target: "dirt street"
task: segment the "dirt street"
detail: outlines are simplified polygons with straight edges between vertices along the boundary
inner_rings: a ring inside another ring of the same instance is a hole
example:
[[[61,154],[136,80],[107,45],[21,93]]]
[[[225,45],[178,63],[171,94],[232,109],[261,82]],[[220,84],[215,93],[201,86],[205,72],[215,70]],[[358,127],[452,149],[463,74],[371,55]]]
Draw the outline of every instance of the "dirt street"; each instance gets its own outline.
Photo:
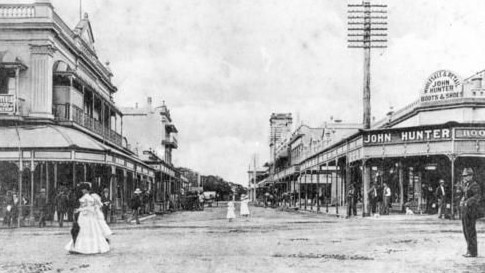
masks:
[[[394,215],[377,218],[359,218],[346,219],[311,213],[285,212],[267,208],[251,207],[252,215],[248,221],[238,218],[230,224],[225,218],[226,206],[222,206],[194,212],[179,212],[150,219],[139,225],[113,224],[112,251],[106,254],[85,256],[68,254],[63,248],[69,240],[69,229],[53,227],[44,228],[0,229],[0,272],[195,272],[199,273],[206,272],[362,272],[485,272],[485,226],[483,222],[478,223],[479,257],[474,259],[465,258],[461,256],[466,250],[460,221],[441,220],[434,216],[417,216]]]

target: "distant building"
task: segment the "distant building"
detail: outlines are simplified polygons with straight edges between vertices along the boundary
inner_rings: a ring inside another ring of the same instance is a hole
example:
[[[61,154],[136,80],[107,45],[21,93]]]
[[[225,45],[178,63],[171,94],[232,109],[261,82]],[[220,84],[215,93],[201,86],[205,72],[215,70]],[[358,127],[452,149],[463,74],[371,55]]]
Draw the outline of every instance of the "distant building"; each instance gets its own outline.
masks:
[[[272,113],[270,120],[270,134],[269,138],[270,154],[270,161],[274,163],[275,146],[283,139],[289,134],[291,133],[292,129],[292,122],[293,122],[291,113]]]
[[[152,102],[152,97],[147,97],[147,104],[143,107],[139,107],[138,103],[133,107],[120,107],[123,115],[124,134],[130,143],[135,143],[129,149],[143,159],[145,163],[153,167],[157,172],[157,183],[156,187],[159,193],[155,198],[155,202],[166,204],[162,208],[167,209],[169,199],[176,204],[182,191],[183,187],[180,173],[173,164],[172,159],[172,150],[178,148],[177,135],[178,131],[172,121],[168,108],[163,101],[161,106],[153,107]],[[162,196],[161,192],[168,193]]]

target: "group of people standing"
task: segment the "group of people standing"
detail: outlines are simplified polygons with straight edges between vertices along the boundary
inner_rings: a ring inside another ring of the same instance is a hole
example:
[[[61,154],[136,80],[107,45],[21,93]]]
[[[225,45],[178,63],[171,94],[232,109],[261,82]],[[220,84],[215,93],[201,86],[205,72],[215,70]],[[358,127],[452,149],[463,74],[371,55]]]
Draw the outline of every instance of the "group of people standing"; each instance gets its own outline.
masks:
[[[240,215],[245,218],[248,218],[250,214],[249,207],[249,200],[248,196],[244,195],[241,196],[240,209]],[[235,209],[235,205],[233,201],[228,201],[228,206],[226,218],[227,218],[229,222],[233,222],[231,221],[236,218]]]

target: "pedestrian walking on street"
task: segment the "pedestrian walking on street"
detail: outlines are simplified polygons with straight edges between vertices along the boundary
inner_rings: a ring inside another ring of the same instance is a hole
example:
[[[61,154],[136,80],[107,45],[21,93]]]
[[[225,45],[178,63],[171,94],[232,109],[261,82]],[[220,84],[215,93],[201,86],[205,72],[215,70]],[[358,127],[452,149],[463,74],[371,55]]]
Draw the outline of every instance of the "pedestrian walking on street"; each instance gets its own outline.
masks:
[[[199,203],[199,209],[203,211],[204,209],[204,202],[205,200],[203,192],[201,192],[198,197]]]
[[[357,191],[355,188],[354,184],[350,184],[349,187],[346,198],[347,200],[347,218],[350,218],[352,214],[355,216],[357,215],[357,206],[356,208],[358,196],[357,195]]]
[[[230,223],[231,221],[232,223],[232,220],[236,218],[235,213],[235,208],[234,203],[233,201],[229,201],[228,204],[228,208],[226,217]]]
[[[391,195],[391,190],[388,186],[387,183],[383,183],[383,205],[382,213],[383,215],[387,215],[389,214],[389,210],[391,203],[390,204],[391,200],[392,193]]]
[[[141,198],[140,194],[143,192],[138,188],[134,191],[134,194],[132,198],[131,197],[130,205],[132,210],[132,214],[128,220],[127,222],[130,223],[133,219],[134,218],[136,222],[136,224],[140,224],[139,217],[139,213],[141,205]]]
[[[463,231],[467,244],[467,252],[462,256],[467,257],[477,257],[478,252],[477,247],[476,221],[478,217],[478,209],[479,203],[482,197],[481,189],[478,183],[474,179],[473,174],[473,169],[469,168],[464,168],[462,175],[464,185],[463,196],[460,206],[462,209],[462,223]]]
[[[446,208],[446,200],[447,198],[444,185],[444,181],[443,179],[439,179],[439,185],[437,189],[436,190],[435,195],[438,202],[438,218],[442,218],[445,214]]]
[[[67,191],[66,193],[66,188],[62,187],[57,195],[55,199],[56,205],[57,215],[60,228],[61,227],[63,227],[64,218],[67,212],[68,212],[69,202],[69,197]]]
[[[102,212],[104,216],[104,219],[106,223],[109,223],[109,219],[111,204],[111,199],[108,188],[104,188],[101,196],[102,208]]]
[[[79,187],[83,195],[79,200],[80,206],[74,211],[79,214],[77,218],[77,222],[79,226],[79,230],[77,236],[68,243],[65,248],[67,250],[71,253],[80,254],[95,254],[108,252],[110,248],[98,219],[99,216],[97,211],[95,198],[90,193],[90,185],[87,183],[82,183]]]
[[[249,207],[249,198],[245,195],[243,195],[241,199],[240,214],[242,217],[247,218],[248,218],[250,214]]]
[[[39,228],[45,227],[46,225],[46,219],[49,212],[48,211],[48,205],[46,197],[46,192],[44,188],[43,187],[40,191],[40,193],[37,198],[37,206],[39,209],[40,214],[39,217]]]

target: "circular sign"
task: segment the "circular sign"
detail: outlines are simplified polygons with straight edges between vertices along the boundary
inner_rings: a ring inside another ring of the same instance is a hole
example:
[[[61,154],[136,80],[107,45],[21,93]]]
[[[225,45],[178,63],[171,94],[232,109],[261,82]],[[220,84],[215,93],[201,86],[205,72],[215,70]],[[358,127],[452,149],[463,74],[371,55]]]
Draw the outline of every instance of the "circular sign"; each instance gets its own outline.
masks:
[[[446,70],[441,70],[432,74],[427,80],[424,87],[420,100],[422,102],[429,102],[446,100],[460,98],[463,96],[461,85],[461,79],[454,73],[450,71]]]

